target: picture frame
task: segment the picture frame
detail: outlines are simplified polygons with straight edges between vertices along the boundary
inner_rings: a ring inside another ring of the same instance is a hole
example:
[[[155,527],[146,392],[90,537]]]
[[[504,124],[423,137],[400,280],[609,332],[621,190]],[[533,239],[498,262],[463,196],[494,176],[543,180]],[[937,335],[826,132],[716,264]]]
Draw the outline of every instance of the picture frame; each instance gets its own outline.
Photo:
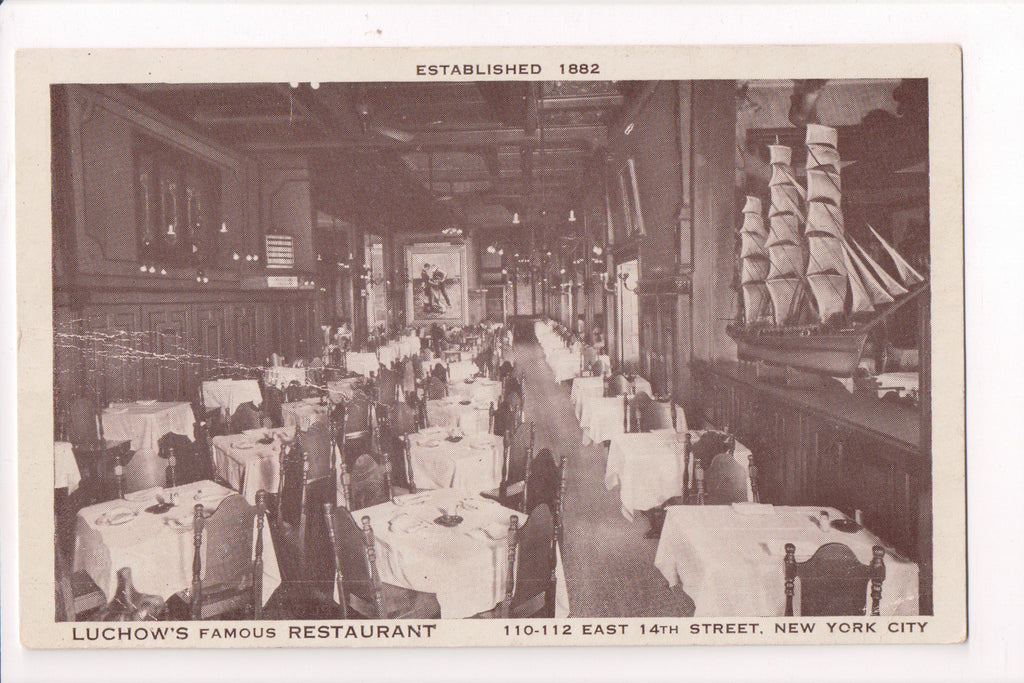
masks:
[[[417,327],[439,323],[454,325],[466,325],[468,320],[468,297],[466,271],[466,244],[445,243],[419,243],[406,246],[405,256],[406,278],[406,316],[408,325]]]

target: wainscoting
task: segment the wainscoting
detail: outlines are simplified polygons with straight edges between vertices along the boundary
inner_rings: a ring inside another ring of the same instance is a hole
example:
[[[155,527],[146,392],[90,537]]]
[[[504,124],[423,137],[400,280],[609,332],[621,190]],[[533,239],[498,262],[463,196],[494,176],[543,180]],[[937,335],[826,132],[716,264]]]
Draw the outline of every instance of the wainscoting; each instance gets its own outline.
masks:
[[[55,413],[60,422],[64,400],[84,393],[103,405],[112,401],[146,399],[193,401],[200,381],[215,374],[245,374],[264,365],[271,353],[281,353],[288,359],[316,354],[320,346],[311,293],[263,292],[209,293],[93,292],[88,304],[76,309],[57,303],[54,308],[55,362]]]

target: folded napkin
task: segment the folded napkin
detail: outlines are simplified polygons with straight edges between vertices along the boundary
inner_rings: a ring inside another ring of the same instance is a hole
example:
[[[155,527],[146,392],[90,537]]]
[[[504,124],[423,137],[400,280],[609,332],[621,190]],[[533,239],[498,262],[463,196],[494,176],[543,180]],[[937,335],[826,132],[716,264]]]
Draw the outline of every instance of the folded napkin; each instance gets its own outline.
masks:
[[[732,509],[739,514],[757,516],[769,515],[774,514],[774,507],[770,504],[766,504],[746,502],[732,503]]]
[[[424,492],[422,493],[410,494],[398,496],[393,500],[396,505],[412,505],[420,503],[429,499],[430,495],[430,492]]]
[[[388,527],[390,531],[398,533],[408,533],[427,526],[423,521],[410,515],[405,513],[401,513],[389,521]]]

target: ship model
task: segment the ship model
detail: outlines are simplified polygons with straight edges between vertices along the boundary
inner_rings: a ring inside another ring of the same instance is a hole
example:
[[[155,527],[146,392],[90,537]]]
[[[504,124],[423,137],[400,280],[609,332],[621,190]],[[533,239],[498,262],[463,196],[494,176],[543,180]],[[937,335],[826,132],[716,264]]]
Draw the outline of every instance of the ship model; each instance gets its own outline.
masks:
[[[746,197],[740,235],[742,313],[740,319],[727,326],[727,333],[736,341],[739,359],[837,377],[854,377],[871,331],[928,289],[927,280],[868,224],[867,228],[891,260],[897,273],[891,275],[844,228],[837,130],[823,125],[807,125],[806,190],[800,185],[792,166],[792,149],[782,145],[769,145],[771,172],[767,229],[760,197]]]

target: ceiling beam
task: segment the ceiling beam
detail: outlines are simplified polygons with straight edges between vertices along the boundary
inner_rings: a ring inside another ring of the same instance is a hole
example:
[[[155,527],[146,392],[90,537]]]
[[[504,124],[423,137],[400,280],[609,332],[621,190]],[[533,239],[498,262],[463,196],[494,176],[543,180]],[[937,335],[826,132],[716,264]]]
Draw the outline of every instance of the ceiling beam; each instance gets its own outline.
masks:
[[[404,143],[388,138],[350,138],[332,137],[324,140],[257,142],[248,146],[251,151],[313,151],[321,149],[365,148],[394,149],[459,149],[509,145],[532,146],[548,144],[570,145],[589,150],[594,148],[606,146],[607,136],[605,126],[570,126],[547,128],[533,135],[527,135],[520,130],[508,129],[487,129],[471,131],[427,131],[417,134],[411,142]]]

